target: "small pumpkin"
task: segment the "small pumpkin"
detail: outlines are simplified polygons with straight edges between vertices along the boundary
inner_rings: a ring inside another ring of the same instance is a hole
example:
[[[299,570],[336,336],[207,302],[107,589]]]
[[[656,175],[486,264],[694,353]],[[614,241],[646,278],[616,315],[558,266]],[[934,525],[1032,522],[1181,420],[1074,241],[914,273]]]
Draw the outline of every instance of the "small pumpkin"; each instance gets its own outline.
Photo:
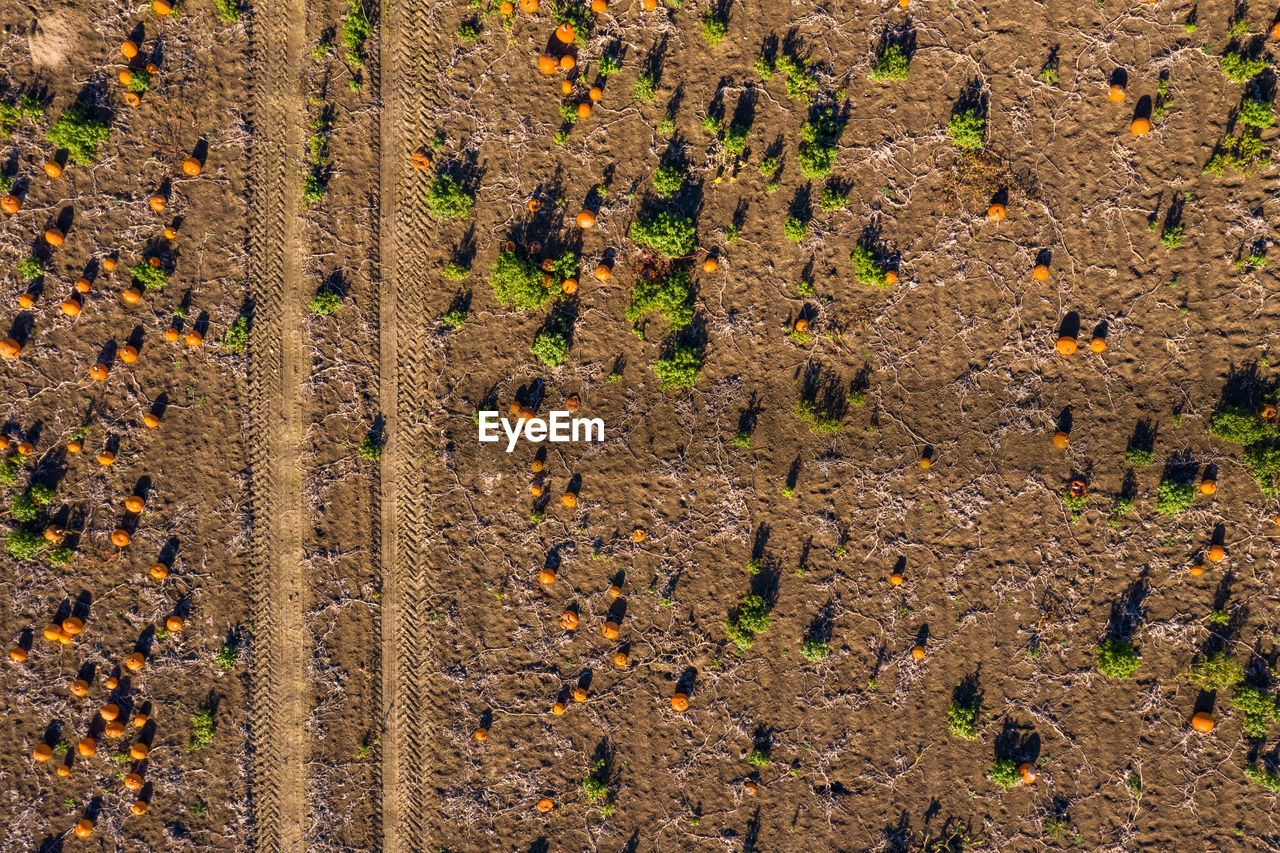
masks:
[[[35,449],[33,444],[27,441],[23,441],[18,444],[17,449],[19,455],[26,457],[31,456],[34,452]]]
[[[1084,497],[1088,493],[1087,484],[1080,480],[1072,480],[1069,485],[1068,490],[1071,497],[1076,498]]]
[[[898,276],[896,272],[892,270],[890,270],[885,273],[885,278],[884,278],[886,286],[890,286],[896,283]]]
[[[566,54],[561,57],[558,64],[560,69],[567,72],[573,70],[576,66],[576,59],[570,54]]]
[[[1132,134],[1136,137],[1140,137],[1145,135],[1151,131],[1151,125],[1149,119],[1140,116],[1135,118],[1132,122],[1130,128]]]
[[[131,806],[131,813],[136,816],[142,816],[146,814],[149,808],[147,801],[138,798]]]
[[[64,233],[60,230],[56,228],[49,228],[44,233],[44,239],[49,245],[57,247],[63,244],[65,237]]]
[[[572,695],[575,702],[580,703],[586,702],[588,698],[588,692],[586,688],[582,687],[578,687],[573,690]]]
[[[718,268],[718,262],[714,256],[708,256],[703,263],[703,271],[708,273],[715,272]]]
[[[130,91],[125,94],[125,101],[128,106],[136,108],[141,105],[141,97],[138,93]]]
[[[562,497],[562,505],[567,508],[574,508],[577,504],[577,495],[572,492],[566,492]]]
[[[181,336],[180,332],[177,328],[169,327],[164,331],[164,336],[167,341],[176,342]]]
[[[145,759],[149,753],[150,748],[145,742],[139,741],[134,744],[130,750],[130,756],[134,759],[140,761]]]
[[[104,735],[111,739],[119,738],[124,733],[125,729],[124,723],[117,720],[109,723],[104,728]]]
[[[1032,274],[1034,279],[1040,281],[1044,281],[1048,279],[1049,275],[1049,269],[1047,265],[1043,264],[1036,264],[1033,269]]]
[[[593,85],[588,92],[588,96],[592,102],[598,102],[602,99],[603,93],[601,88]]]
[[[44,529],[43,536],[45,540],[55,545],[61,542],[64,537],[64,532],[62,528],[56,524],[50,524]]]
[[[1111,102],[1116,103],[1122,102],[1126,96],[1126,90],[1121,84],[1112,84],[1109,89],[1108,97]]]
[[[681,713],[687,710],[689,706],[689,699],[686,693],[682,692],[677,692],[672,696],[670,702],[674,712]]]
[[[578,627],[579,621],[577,613],[572,610],[566,610],[562,615],[560,621],[561,628],[566,631],[574,631]]]
[[[1100,336],[1094,336],[1090,342],[1090,350],[1095,353],[1101,353],[1106,350],[1107,346],[1105,339]]]
[[[1192,727],[1197,731],[1203,733],[1207,733],[1212,731],[1215,725],[1215,721],[1212,714],[1206,711],[1198,711],[1193,716],[1191,722]]]
[[[96,363],[90,370],[90,377],[96,381],[104,381],[108,379],[110,370],[106,364],[102,363]]]
[[[1211,495],[1216,493],[1216,481],[1209,477],[1204,477],[1201,482],[1199,488],[1200,493],[1206,495]]]
[[[24,309],[31,309],[35,304],[35,297],[29,292],[20,295],[18,301],[19,306]]]
[[[126,345],[120,349],[120,358],[122,362],[129,364],[135,363],[138,359],[139,353],[138,349],[131,345]]]
[[[71,766],[64,762],[55,769],[55,774],[59,777],[66,777],[70,775],[71,771]],[[76,834],[80,836],[81,826],[76,826]],[[91,832],[91,828],[85,829],[85,835]]]
[[[544,813],[548,813],[554,808],[554,804],[551,799],[544,797],[537,802],[536,807],[537,811]]]
[[[643,542],[647,537],[647,533],[643,527],[637,527],[633,529],[630,537],[632,542],[637,543],[637,544]]]
[[[1219,544],[1215,544],[1210,547],[1208,554],[1209,560],[1212,562],[1221,562],[1225,557],[1225,548]]]
[[[142,298],[142,290],[136,287],[131,286],[122,292],[122,300],[126,303],[132,305],[138,304]]]
[[[25,661],[27,657],[27,650],[18,645],[13,645],[8,652],[9,659],[17,663],[21,663]]]
[[[72,695],[81,698],[87,695],[89,688],[89,684],[85,679],[77,678],[72,683],[69,688]]]
[[[160,580],[164,580],[169,575],[169,567],[162,563],[155,563],[149,571],[150,575],[155,579]]]
[[[488,729],[484,727],[479,727],[474,731],[473,736],[476,741],[482,743],[486,741],[488,737]]]
[[[613,662],[616,668],[622,669],[626,667],[628,663],[628,655],[622,651],[617,651],[613,657]]]
[[[137,44],[131,40],[125,40],[120,47],[120,51],[125,57],[130,59],[135,58],[138,54],[139,49]]]
[[[198,347],[202,344],[203,338],[201,333],[193,329],[186,334],[184,341],[186,345],[193,348]]]
[[[67,443],[66,450],[67,448],[68,453],[75,454],[79,454],[83,448],[83,443],[77,439],[73,439]]]
[[[591,113],[591,106],[589,102],[584,102],[577,105],[577,114],[579,119],[587,118]]]
[[[127,547],[130,543],[131,537],[128,531],[123,529],[118,529],[111,534],[111,542],[119,548]]]
[[[1278,410],[1276,405],[1271,404],[1263,404],[1259,409],[1259,417],[1265,421],[1273,421],[1277,419]]]
[[[607,11],[607,4],[606,0],[591,0],[590,8],[593,13],[602,14]]]
[[[806,333],[809,328],[809,324],[808,320],[802,317],[802,318],[797,319],[793,327],[796,332],[801,333]]]
[[[543,568],[539,574],[539,581],[545,585],[551,585],[556,579],[556,573],[551,568]]]
[[[165,239],[171,241],[176,240],[178,236],[178,232],[176,228],[172,226],[166,226],[162,232]]]
[[[550,712],[554,715],[561,715],[565,712],[565,707],[562,702],[557,701],[553,705]]]
[[[621,596],[622,590],[620,586],[616,584],[612,584],[608,589],[607,594],[612,598],[617,598]]]
[[[889,576],[889,581],[892,586],[898,586],[902,584],[904,580],[904,578],[902,574],[898,572],[894,572]]]
[[[52,749],[48,744],[42,743],[36,746],[32,752],[32,760],[38,763],[43,763],[48,761],[52,755]]]
[[[917,660],[922,660],[925,656],[925,648],[921,645],[917,644],[912,648],[911,653],[912,657]]]
[[[602,636],[606,639],[612,640],[617,638],[619,636],[620,628],[617,622],[610,620],[605,623],[602,628]]]
[[[181,632],[184,626],[184,621],[181,616],[174,614],[166,618],[165,626],[168,631],[172,633],[176,633]]]
[[[581,406],[581,400],[579,395],[575,393],[568,396],[565,401],[565,407],[568,412],[575,413],[579,411]]]
[[[987,219],[998,222],[1006,219],[1007,211],[1005,204],[994,203],[989,206],[987,213]]]
[[[555,60],[551,57],[544,54],[539,57],[538,61],[539,69],[545,74],[549,75],[555,73],[558,66]]]
[[[1033,764],[1029,762],[1023,762],[1017,768],[1022,784],[1033,784],[1038,777]]]
[[[76,292],[84,294],[90,291],[92,284],[88,278],[80,277],[74,282],[73,287]]]
[[[594,274],[597,279],[601,281],[608,281],[611,277],[611,271],[610,267],[604,264],[600,264],[594,269]]]
[[[11,336],[0,341],[0,355],[7,359],[16,359],[21,350],[21,344]]]
[[[1066,335],[1062,335],[1057,339],[1056,348],[1059,353],[1065,356],[1069,356],[1075,353],[1078,347],[1077,340],[1074,336]]]
[[[116,266],[116,259],[112,257],[107,257],[101,260],[101,267],[108,272],[114,270]]]
[[[132,724],[135,729],[139,729],[144,728],[149,720],[149,716],[144,713],[140,713],[135,715],[132,721]]]
[[[596,217],[595,213],[588,209],[583,209],[577,214],[576,221],[579,228],[586,229],[591,229],[596,224]]]
[[[530,487],[530,492],[532,496],[537,497],[541,495],[542,491],[542,485],[537,482],[533,482]]]
[[[144,498],[138,495],[133,495],[125,499],[124,504],[126,511],[132,514],[136,514],[141,513],[145,506],[145,502]]]
[[[185,174],[192,177],[200,175],[203,169],[203,165],[200,160],[194,157],[187,157],[182,164],[182,169]]]
[[[86,838],[92,834],[94,827],[94,822],[90,819],[86,817],[77,822],[75,826],[74,833],[77,837]],[[67,775],[61,773],[58,775]]]
[[[77,751],[79,755],[86,757],[90,757],[96,754],[97,750],[97,743],[96,739],[89,737],[85,737],[80,740],[77,745]]]
[[[109,450],[104,449],[97,455],[96,460],[101,466],[110,466],[115,460],[115,453]]]
[[[576,36],[576,29],[570,24],[566,22],[560,25],[555,31],[555,36],[557,40],[564,44],[572,44]]]
[[[521,9],[527,13],[531,14],[537,12],[539,7],[539,0],[521,0]]]
[[[125,787],[130,790],[137,790],[141,788],[143,784],[143,777],[139,774],[135,772],[127,775],[123,781]]]
[[[114,703],[107,703],[99,711],[99,716],[106,722],[112,722],[117,720],[119,716],[120,710],[119,706]]]
[[[0,210],[7,214],[16,214],[21,208],[21,201],[17,196],[9,194],[0,199]]]
[[[74,616],[69,616],[61,622],[61,627],[64,632],[70,635],[75,636],[83,632],[85,625],[84,621],[80,617]]]
[[[167,199],[162,194],[153,194],[149,200],[149,205],[154,212],[163,212],[167,205]]]
[[[163,16],[166,16],[170,14],[172,10],[172,6],[169,0],[154,0],[152,7],[156,14]]]
[[[511,2],[503,2],[499,4],[500,15],[501,14],[508,17],[514,14],[515,5]]]

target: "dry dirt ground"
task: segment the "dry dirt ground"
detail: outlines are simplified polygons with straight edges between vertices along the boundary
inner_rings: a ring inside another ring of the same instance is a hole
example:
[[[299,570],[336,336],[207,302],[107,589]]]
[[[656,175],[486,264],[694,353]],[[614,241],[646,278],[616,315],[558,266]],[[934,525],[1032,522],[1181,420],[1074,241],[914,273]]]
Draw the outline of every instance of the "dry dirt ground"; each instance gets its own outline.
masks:
[[[0,640],[26,658],[0,662],[0,851],[798,851],[1279,851],[1276,695],[1280,453],[1274,419],[1280,330],[1274,125],[1276,8],[1175,2],[721,2],[617,0],[602,14],[551,0],[504,17],[495,2],[184,0],[163,16],[149,4],[0,2],[0,175],[21,209],[0,221],[1,328],[22,350],[0,363],[6,551],[0,579]],[[606,423],[602,444],[480,445],[477,412],[523,406],[541,415],[571,404]],[[46,134],[77,103],[111,130],[88,163],[68,161]],[[664,211],[697,227],[691,243],[663,258],[631,231]],[[532,268],[531,309],[503,304],[491,283],[501,257]],[[684,270],[691,296],[639,317],[634,294]],[[569,257],[579,264],[574,293],[539,287],[539,264]],[[986,122],[976,154],[953,144],[951,118],[969,109]],[[126,303],[132,267],[155,257],[168,282]],[[662,388],[663,365],[685,352],[698,370],[690,387]],[[530,350],[547,331],[563,335],[563,364],[547,364]],[[892,46],[910,61],[907,78],[870,79]],[[135,106],[118,75],[157,66]],[[1254,140],[1256,157],[1205,171],[1216,156]],[[1134,653],[1130,674],[1103,665],[1100,645]],[[731,635],[754,604],[766,613],[751,638]],[[43,633],[70,616],[84,628],[65,644]],[[59,308],[81,276],[90,282],[74,318]],[[114,703],[127,731],[111,738],[98,709]],[[572,70],[540,71],[541,54],[575,57]],[[577,22],[574,45],[552,35],[564,19]]]

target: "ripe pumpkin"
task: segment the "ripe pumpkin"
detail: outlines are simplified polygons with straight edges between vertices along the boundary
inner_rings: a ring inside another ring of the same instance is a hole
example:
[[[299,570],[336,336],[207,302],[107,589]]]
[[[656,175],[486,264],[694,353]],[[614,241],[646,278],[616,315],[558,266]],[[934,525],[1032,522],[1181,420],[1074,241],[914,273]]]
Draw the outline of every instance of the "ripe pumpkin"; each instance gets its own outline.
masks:
[[[1132,134],[1137,137],[1143,136],[1150,132],[1151,126],[1149,119],[1142,117],[1137,117],[1132,122],[1130,128]]]
[[[565,712],[565,707],[563,703],[558,701],[553,704],[550,712],[554,715],[561,715]]]
[[[1215,544],[1210,547],[1208,555],[1210,561],[1215,562],[1219,562],[1223,560],[1225,556],[1225,550],[1223,546]]]
[[[555,31],[555,36],[561,43],[570,44],[574,42],[576,35],[576,30],[572,25],[566,22],[561,24]]]
[[[102,268],[107,271],[111,271],[115,269],[116,265],[116,259],[108,256],[101,261]]]
[[[96,363],[90,370],[90,374],[91,378],[97,381],[104,381],[108,378],[110,370],[106,364],[100,363]]]
[[[103,466],[110,466],[115,460],[115,453],[109,450],[103,450],[97,455],[96,459],[99,464]]]
[[[1215,725],[1214,719],[1211,713],[1204,711],[1199,711],[1194,714],[1191,721],[1192,726],[1197,732],[1207,733],[1212,731]]]
[[[921,645],[915,645],[911,651],[912,657],[917,660],[923,659],[925,655],[925,648]]]
[[[1211,495],[1216,492],[1216,481],[1207,477],[1202,480],[1199,488],[1200,494]]]
[[[127,69],[119,71],[118,79],[121,85],[127,87],[132,83],[133,75],[131,71]]]
[[[572,508],[576,506],[577,502],[577,495],[572,492],[566,492],[562,498],[562,505],[567,508]]]
[[[24,662],[27,657],[27,650],[17,645],[15,645],[9,649],[8,655],[11,660],[18,663]]]
[[[136,760],[140,761],[145,759],[149,753],[150,748],[145,742],[139,741],[134,744],[130,750],[130,756]]]
[[[597,279],[601,281],[608,281],[611,277],[611,271],[610,267],[604,264],[600,264],[595,269],[594,274]]]
[[[183,161],[182,166],[183,172],[189,176],[197,176],[201,174],[203,166],[199,159],[192,157],[188,157]]]
[[[58,766],[55,770],[55,774],[59,777],[66,777],[70,775],[71,767],[69,764],[63,763]],[[77,824],[76,831],[77,836],[81,834],[81,827]],[[86,836],[91,831],[91,827],[84,830]]]
[[[139,353],[138,349],[131,345],[125,345],[120,352],[120,358],[122,362],[130,364],[134,363],[138,360]]]
[[[74,616],[70,616],[62,621],[61,626],[64,632],[70,635],[75,636],[83,632],[85,623],[81,618]]]
[[[122,294],[122,300],[126,303],[131,305],[138,304],[141,300],[143,295],[141,289],[134,287],[128,287]]]
[[[542,798],[537,802],[536,807],[537,810],[542,813],[549,813],[554,807],[554,803],[548,798]]]
[[[90,836],[94,828],[94,822],[86,817],[77,822],[74,832],[77,837],[86,838]]]
[[[85,679],[76,678],[70,686],[70,691],[72,695],[82,698],[87,695],[89,688],[89,684]]]
[[[567,96],[571,94],[573,90],[573,84],[567,79],[561,81],[560,88],[562,94]]]
[[[794,330],[799,333],[803,333],[807,332],[809,328],[809,324],[808,320],[804,318],[799,318],[794,325]]]
[[[602,635],[607,639],[611,640],[616,639],[619,635],[619,626],[617,622],[610,620],[605,623],[602,628]]]
[[[21,294],[18,300],[19,306],[24,309],[31,309],[35,304],[35,298],[30,292]]]
[[[96,739],[89,737],[85,737],[80,740],[77,745],[77,751],[81,756],[88,757],[93,756],[97,750],[97,743]]]
[[[113,675],[107,678],[104,682],[106,689],[113,692],[119,685],[119,679]]]
[[[172,633],[178,633],[184,628],[184,621],[181,616],[174,614],[166,619],[165,625],[167,630]]]
[[[900,573],[896,572],[890,575],[889,580],[890,584],[894,586],[898,586],[902,584],[904,580],[903,575]]]
[[[521,7],[523,11],[531,14],[537,12],[539,7],[539,0],[521,0]]]
[[[642,0],[642,9],[645,11],[654,11],[657,7],[657,0]]]
[[[16,214],[21,208],[21,201],[17,196],[11,195],[5,195],[0,201],[0,210],[7,214]]]
[[[473,737],[476,741],[482,743],[486,741],[488,736],[488,728],[480,727],[475,730]]]
[[[164,336],[167,341],[174,342],[178,340],[180,336],[180,333],[178,329],[173,327],[169,327],[164,331]]]
[[[1110,86],[1108,97],[1110,101],[1114,103],[1122,102],[1125,98],[1126,94],[1125,88],[1117,83]]]
[[[636,527],[631,534],[631,541],[635,543],[642,543],[647,537],[647,533],[643,527]]]
[[[99,712],[99,716],[106,722],[112,722],[118,719],[120,710],[118,705],[111,703],[103,705]]]
[[[584,102],[577,105],[577,114],[580,119],[588,118],[591,112],[591,107],[590,103]]]
[[[1057,351],[1063,355],[1068,356],[1074,354],[1077,350],[1077,341],[1075,337],[1067,335],[1059,336],[1056,346]]]
[[[499,13],[505,16],[510,16],[514,14],[514,4],[511,2],[503,2],[499,4]]]
[[[1276,406],[1272,404],[1263,404],[1259,409],[1259,417],[1265,421],[1277,420],[1278,411]]]
[[[1099,353],[1104,352],[1107,346],[1105,339],[1099,336],[1094,336],[1090,342],[1090,348],[1092,352]]]
[[[1044,281],[1048,279],[1049,275],[1049,269],[1047,265],[1043,264],[1038,264],[1034,266],[1032,273],[1033,278],[1039,281]]]
[[[167,205],[167,200],[162,194],[155,194],[150,197],[149,201],[149,205],[153,211],[160,212],[164,211]]]
[[[601,14],[607,11],[607,5],[606,0],[592,0],[590,7],[593,13]]]
[[[432,161],[429,155],[420,150],[416,150],[411,155],[411,162],[415,169],[422,170],[430,169]]]
[[[72,440],[67,443],[67,452],[73,454],[79,454],[83,448],[82,442],[78,440]]]
[[[577,279],[573,278],[566,278],[561,284],[561,291],[569,295],[575,293],[578,287]]]
[[[531,463],[531,471],[536,474],[541,473],[544,469],[544,462],[535,458]],[[518,408],[518,404],[512,404]]]
[[[1035,771],[1035,766],[1029,762],[1023,762],[1018,766],[1018,770],[1022,784],[1033,784],[1038,777]]]
[[[590,229],[595,225],[596,217],[593,211],[587,209],[583,209],[577,214],[576,221],[579,228],[586,229]]]
[[[709,256],[704,260],[703,267],[703,271],[708,273],[715,272],[718,267],[718,263],[715,257]]]
[[[130,790],[137,790],[141,788],[143,784],[143,777],[139,774],[135,772],[127,775],[123,781],[125,787]]]
[[[139,49],[137,44],[130,40],[125,40],[120,47],[120,51],[125,57],[130,59],[135,58],[138,54]]]
[[[119,738],[125,732],[125,726],[123,722],[118,721],[114,721],[107,724],[104,729],[104,735],[111,739]]]
[[[562,70],[567,72],[576,67],[576,60],[571,54],[566,54],[559,59],[559,68]]]
[[[124,504],[126,511],[132,514],[138,514],[144,509],[145,503],[144,499],[140,496],[136,495],[132,495],[125,500]]]
[[[171,241],[175,240],[178,236],[178,232],[176,228],[172,226],[166,226],[162,232],[165,239]]]
[[[186,345],[193,348],[198,347],[202,344],[203,338],[201,333],[193,329],[187,333],[184,339]]]
[[[573,691],[572,695],[575,702],[582,703],[586,701],[588,697],[588,691],[583,687],[576,687]]]
[[[898,274],[894,271],[890,270],[885,273],[885,285],[891,285],[895,284],[898,279]]]
[[[135,715],[132,721],[134,728],[140,729],[146,726],[149,719],[148,714],[140,713]]]
[[[1069,485],[1068,490],[1070,496],[1077,498],[1084,497],[1088,491],[1087,484],[1080,480],[1072,480]]]
[[[1007,214],[1007,210],[1005,205],[998,203],[994,203],[988,207],[987,216],[988,220],[992,220],[998,222],[1004,220]]]
[[[575,413],[579,411],[581,406],[581,401],[579,395],[575,393],[568,396],[565,401],[565,409],[571,413]]]
[[[38,763],[43,763],[48,761],[52,755],[52,749],[48,744],[42,743],[36,746],[32,752],[32,759]]]
[[[44,231],[44,238],[47,243],[52,246],[59,246],[63,244],[65,236],[63,232],[55,227]]]
[[[533,482],[530,487],[530,492],[532,496],[537,497],[541,495],[542,491],[542,485],[537,482]]]
[[[125,101],[128,106],[136,108],[136,107],[140,106],[141,100],[140,94],[131,91],[125,94]]]
[[[48,626],[43,630],[43,637],[51,642],[58,642],[62,635],[61,625],[55,623]]]
[[[169,567],[162,563],[155,563],[150,570],[150,574],[154,579],[163,580],[169,575]]]
[[[551,57],[544,54],[539,57],[538,62],[539,67],[542,72],[547,75],[554,74],[558,67],[556,61]]]
[[[556,578],[556,574],[551,568],[543,568],[539,574],[539,580],[542,584],[547,585],[552,584]]]
[[[578,614],[571,610],[566,610],[562,615],[560,622],[562,629],[566,631],[575,631],[579,622]]]
[[[73,285],[75,291],[79,293],[87,293],[90,291],[92,284],[89,279],[83,277],[76,279]]]
[[[757,792],[757,783],[751,780],[747,780],[743,786],[745,792],[750,796],[754,796]],[[908,1],[906,0],[900,0],[900,4]]]
[[[628,657],[626,653],[618,650],[613,657],[613,662],[616,667],[621,669],[626,667],[628,662]]]
[[[25,457],[30,456],[34,453],[34,445],[26,441],[18,443],[17,450],[20,455]]]
[[[134,802],[131,807],[131,813],[136,816],[142,816],[146,814],[148,810],[148,804],[145,800],[139,799]]]
[[[172,9],[171,3],[167,0],[154,0],[152,7],[156,14],[163,16],[167,16],[171,13]]]
[[[55,524],[50,524],[45,529],[43,533],[43,538],[51,543],[56,544],[61,542],[64,536],[64,532],[62,528]]]
[[[686,711],[689,706],[689,700],[687,694],[683,692],[676,692],[671,699],[671,706],[674,711],[678,713]]]
[[[926,456],[919,459],[919,467],[923,470],[928,470],[931,466],[931,457]]]
[[[601,88],[593,85],[588,92],[588,96],[592,102],[598,102],[602,99],[603,93]]]
[[[0,341],[0,355],[7,359],[12,359],[17,358],[21,350],[21,344],[13,338],[9,337]]]
[[[127,547],[130,543],[131,537],[128,531],[123,529],[118,529],[112,533],[111,538],[112,543],[118,547],[122,548]]]

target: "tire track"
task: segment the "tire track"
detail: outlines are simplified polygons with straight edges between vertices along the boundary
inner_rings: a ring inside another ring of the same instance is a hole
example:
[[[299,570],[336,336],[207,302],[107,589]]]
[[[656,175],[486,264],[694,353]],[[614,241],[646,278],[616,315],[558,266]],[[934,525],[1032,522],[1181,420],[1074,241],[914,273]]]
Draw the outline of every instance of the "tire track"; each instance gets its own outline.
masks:
[[[434,443],[428,411],[429,354],[426,301],[435,229],[424,200],[428,173],[412,168],[410,154],[425,142],[437,104],[433,94],[439,57],[447,55],[430,25],[433,0],[409,0],[383,3],[381,27],[381,203],[380,248],[382,278],[380,289],[380,403],[388,426],[381,471],[382,651],[382,786],[383,850],[388,853],[437,849],[425,821],[438,810],[428,783],[431,736],[435,722],[431,717],[434,672],[427,643],[431,607],[425,548],[431,532],[426,499],[432,492],[427,464]]]
[[[299,162],[305,125],[301,88],[301,52],[305,43],[305,0],[273,0],[256,4],[248,27],[251,53],[250,117],[251,133],[249,281],[253,304],[253,329],[249,349],[250,418],[248,444],[250,469],[252,589],[251,594],[250,720],[252,845],[256,851],[302,851],[306,817],[305,796],[306,718],[311,702],[304,616],[307,585],[302,565],[302,473],[297,459],[303,434],[300,393],[308,358],[301,330],[304,303],[298,223],[302,177]]]

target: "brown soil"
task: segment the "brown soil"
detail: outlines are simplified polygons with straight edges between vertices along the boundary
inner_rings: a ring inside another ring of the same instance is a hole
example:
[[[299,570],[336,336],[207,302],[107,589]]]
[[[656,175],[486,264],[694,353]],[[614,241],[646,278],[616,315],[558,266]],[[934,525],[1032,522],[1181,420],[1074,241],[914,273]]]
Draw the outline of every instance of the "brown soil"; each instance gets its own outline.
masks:
[[[68,530],[69,564],[14,558],[0,583],[1,636],[31,648],[25,663],[0,666],[0,851],[73,847],[150,850],[625,851],[1264,850],[1280,845],[1272,794],[1244,777],[1247,765],[1276,770],[1276,736],[1249,737],[1229,689],[1204,694],[1186,678],[1192,661],[1225,650],[1274,696],[1280,510],[1209,423],[1222,405],[1274,396],[1280,312],[1276,267],[1235,262],[1275,241],[1274,171],[1201,173],[1244,97],[1271,97],[1272,71],[1244,86],[1219,71],[1232,12],[1166,3],[823,5],[729,3],[727,39],[712,49],[702,38],[703,2],[642,13],[636,0],[591,19],[568,99],[535,62],[553,43],[552,2],[504,27],[496,9],[422,0],[386,4],[354,63],[342,45],[344,0],[247,4],[238,23],[221,22],[207,0],[188,0],[166,19],[145,8],[68,3],[40,13],[0,0],[6,101],[30,91],[46,103],[43,118],[19,121],[0,153],[24,208],[0,225],[8,321],[24,350],[0,369],[6,436],[36,444],[10,491],[57,485],[34,530],[50,518]],[[664,209],[696,220],[694,323],[673,332],[653,313],[638,328],[626,317],[633,285],[656,259],[627,236],[632,223]],[[137,647],[149,658],[112,701],[150,709],[147,815],[130,816],[128,733],[60,777],[28,756],[39,743],[74,748],[110,695],[104,682]],[[560,409],[572,393],[608,430],[603,445],[479,445],[474,418],[481,407]],[[486,279],[506,240],[524,257],[580,256],[578,292],[536,311],[501,306]],[[46,127],[78,97],[92,100],[113,128],[97,162],[45,178]],[[797,155],[804,123],[829,104],[844,123],[830,177],[805,179]],[[762,52],[808,60],[817,84],[813,111],[752,69]],[[139,109],[124,106],[118,44],[141,23],[143,56],[161,67]],[[971,94],[988,117],[985,154],[973,158],[949,144],[947,119]],[[1217,475],[1217,491],[1172,516],[1155,509],[1161,478]],[[433,178],[459,175],[476,202],[462,219],[438,219],[425,200]],[[662,391],[653,364],[686,342],[702,362],[693,390]],[[749,649],[737,650],[725,628],[749,593],[763,597],[771,620]],[[131,264],[161,256],[170,281],[134,307],[121,302]],[[867,80],[883,33],[913,47],[908,80]],[[557,317],[572,327],[567,363],[549,369],[529,352],[536,334]],[[1142,662],[1131,679],[1102,676],[1095,647],[1109,637],[1132,641]],[[605,54],[621,62],[590,115],[565,128],[558,108],[582,103]],[[849,256],[867,240],[899,279],[885,289],[858,282]],[[987,775],[1000,759],[1034,763],[1039,779],[1004,792]],[[976,694],[982,701],[972,741],[948,732],[948,706]],[[751,128],[738,162],[706,130],[707,117]],[[110,544],[132,489],[149,501],[126,549]],[[16,264],[34,251],[50,261],[30,311]],[[74,609],[88,624],[71,646],[46,642],[43,627]],[[1140,140],[1127,129],[1164,78],[1170,99]],[[198,350],[162,338],[177,308],[205,337]],[[95,281],[74,321],[57,310],[81,273]],[[652,186],[659,165],[678,165],[686,185],[666,200]],[[1151,466],[1125,460],[1138,423],[1153,432]],[[231,353],[219,340],[240,315],[251,319],[247,352]],[[216,721],[211,744],[190,749],[199,710]],[[1073,479],[1089,488],[1078,520],[1062,497]],[[817,432],[796,413],[807,400],[832,420]],[[204,173],[187,178],[179,166],[204,141]],[[331,316],[307,308],[318,292],[342,296]],[[847,188],[847,207],[823,210],[823,189]],[[656,77],[651,104],[632,97],[644,70]],[[1079,331],[1078,353],[1054,352],[1060,330]],[[1190,730],[1195,710],[1214,711],[1211,735]],[[1106,100],[1116,70],[1126,73],[1127,99]],[[38,236],[56,222],[68,235],[53,251]],[[69,836],[85,814],[97,820],[89,842]],[[174,611],[187,619],[180,634],[155,632]],[[789,215],[809,222],[798,242],[783,234]],[[1188,571],[1218,541],[1227,559]],[[1253,33],[1270,30],[1269,10],[1249,11]],[[826,640],[823,660],[801,655],[804,640]],[[146,202],[171,180],[166,214]],[[597,211],[593,230],[573,225],[584,205]],[[1161,246],[1164,228],[1182,227],[1180,247]],[[88,378],[97,360],[113,364],[106,383]],[[91,681],[88,698],[69,694],[77,673]],[[131,366],[114,353],[127,342],[142,350]],[[775,155],[783,168],[772,183],[759,165]],[[93,457],[118,442],[113,466]],[[997,196],[1008,218],[985,219]],[[1048,253],[1049,280],[1030,274]],[[85,453],[65,452],[79,428]]]

